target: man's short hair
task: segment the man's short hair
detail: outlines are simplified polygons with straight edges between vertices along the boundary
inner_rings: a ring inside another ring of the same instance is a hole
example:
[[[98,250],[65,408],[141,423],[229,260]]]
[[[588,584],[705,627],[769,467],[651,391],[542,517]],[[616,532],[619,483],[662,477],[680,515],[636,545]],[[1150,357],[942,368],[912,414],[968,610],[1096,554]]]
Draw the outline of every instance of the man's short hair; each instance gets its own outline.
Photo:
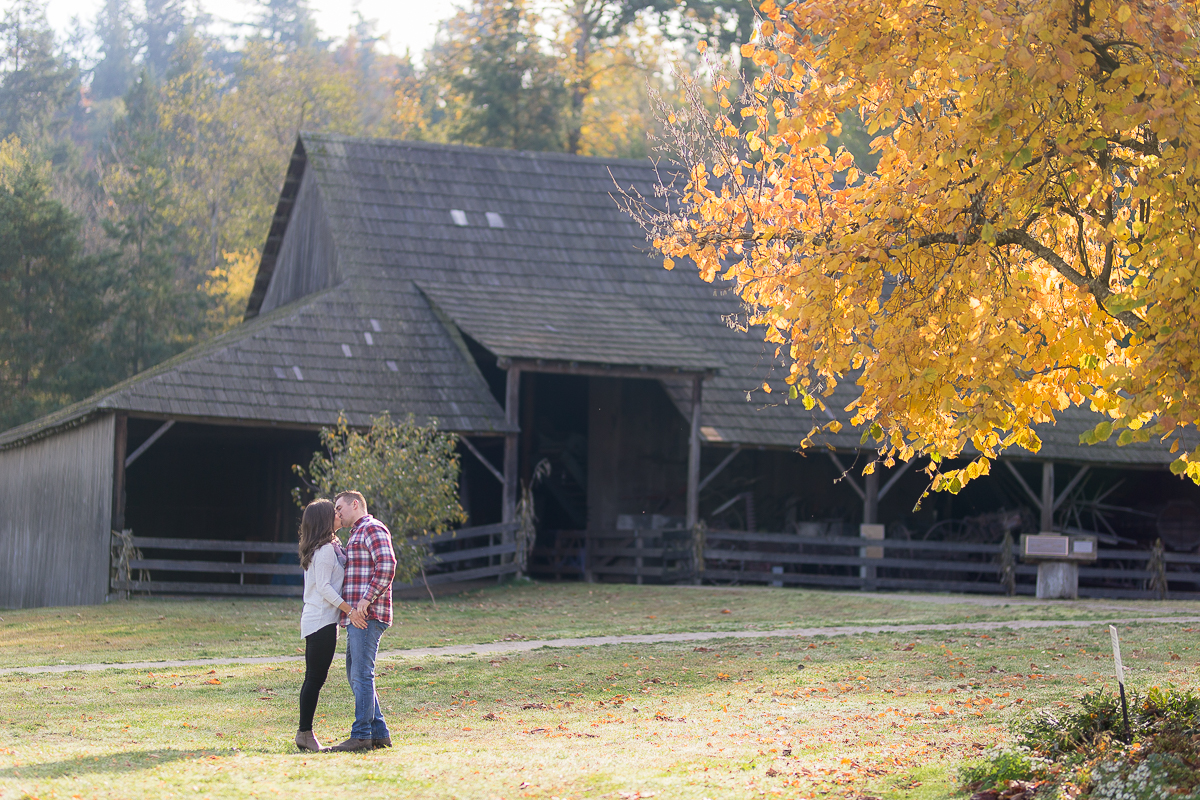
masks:
[[[358,504],[366,511],[367,505],[364,497],[360,492],[352,490],[346,490],[338,493],[335,498],[335,503],[345,497],[349,497],[358,502]]]

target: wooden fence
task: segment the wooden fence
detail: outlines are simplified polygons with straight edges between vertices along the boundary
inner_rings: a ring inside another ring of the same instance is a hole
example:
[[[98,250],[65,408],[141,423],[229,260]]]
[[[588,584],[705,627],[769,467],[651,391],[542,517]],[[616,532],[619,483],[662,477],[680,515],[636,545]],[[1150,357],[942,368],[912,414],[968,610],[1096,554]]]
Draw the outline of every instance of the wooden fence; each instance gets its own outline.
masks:
[[[862,590],[889,589],[916,591],[944,591],[1001,594],[1006,593],[1005,557],[1000,544],[885,539],[873,540],[847,536],[806,537],[795,534],[710,530],[703,535],[703,566],[699,570],[694,554],[698,546],[688,530],[589,531],[580,556],[586,579],[665,583],[702,581],[706,582],[839,587]],[[1080,597],[1151,598],[1157,596],[1146,587],[1153,576],[1151,551],[1100,549],[1096,563],[1080,565]],[[1200,599],[1200,554],[1164,553],[1164,573],[1171,597]],[[1035,594],[1037,567],[1010,556],[1011,582],[1016,594]]]
[[[689,580],[694,576],[694,544],[691,532],[685,529],[654,529],[650,530],[628,530],[588,531],[586,535],[586,549],[583,555],[583,571],[587,580],[592,581],[608,576],[629,579],[641,585],[647,578],[659,583],[668,583]]]
[[[527,569],[530,576],[558,581],[567,578],[578,578],[584,575],[583,565],[586,554],[586,543],[587,533],[583,531],[565,531],[556,530],[542,532],[538,537],[546,543],[533,548]]]
[[[299,565],[296,544],[240,541],[184,539],[161,537],[113,536],[113,575],[110,583],[113,590],[176,594],[181,593],[256,596],[301,596],[303,592],[302,572]],[[512,535],[518,529],[516,522],[465,528],[417,541],[431,545],[434,555],[424,563],[428,584],[474,580],[516,573],[518,566],[514,558],[517,546]],[[396,589],[423,585],[420,580],[413,584],[394,584]],[[124,548],[129,556],[122,560],[117,554]],[[155,573],[165,573],[167,578],[155,578]],[[129,553],[130,546],[139,552]]]

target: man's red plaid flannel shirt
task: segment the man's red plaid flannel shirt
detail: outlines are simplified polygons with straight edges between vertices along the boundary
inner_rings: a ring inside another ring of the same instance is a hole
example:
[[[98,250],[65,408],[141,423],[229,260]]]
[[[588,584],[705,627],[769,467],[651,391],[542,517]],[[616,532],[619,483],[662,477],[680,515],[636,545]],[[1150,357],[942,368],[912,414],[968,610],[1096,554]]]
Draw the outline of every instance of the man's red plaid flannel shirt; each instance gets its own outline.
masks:
[[[367,619],[375,619],[388,626],[392,624],[393,616],[391,587],[396,568],[396,561],[390,532],[387,527],[368,514],[363,516],[353,525],[345,547],[347,559],[342,596],[351,607],[355,607],[361,598],[368,597],[371,603],[367,610]],[[343,628],[348,624],[348,614],[342,613],[340,623]]]

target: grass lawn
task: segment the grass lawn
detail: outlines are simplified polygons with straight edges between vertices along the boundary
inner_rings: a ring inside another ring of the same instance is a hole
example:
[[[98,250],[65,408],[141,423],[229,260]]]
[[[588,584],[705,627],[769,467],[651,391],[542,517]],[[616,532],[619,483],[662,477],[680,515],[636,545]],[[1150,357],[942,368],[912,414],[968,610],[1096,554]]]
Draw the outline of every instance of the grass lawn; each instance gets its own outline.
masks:
[[[954,798],[957,767],[1007,738],[1007,720],[1034,707],[1054,709],[1086,689],[1112,684],[1106,626],[1083,628],[747,640],[537,650],[503,657],[444,656],[381,661],[378,684],[396,747],[368,754],[300,754],[292,747],[301,664],[0,676],[0,798],[329,796],[509,798],[634,797],[685,798],[761,797]],[[679,617],[728,627],[877,620],[890,607],[902,620],[1033,615],[1037,607],[971,607],[817,592],[550,586],[490,590],[441,604],[435,615],[424,603],[403,606],[405,623],[384,636],[385,649],[417,643],[413,630],[457,641],[498,639],[507,634],[623,633],[643,623],[630,607],[659,619],[678,600]],[[253,618],[267,617],[258,631],[295,649],[295,603],[140,601],[97,608],[42,611],[64,649],[51,655],[90,648],[101,630],[151,628],[140,640],[143,652],[186,656],[190,642],[254,629]],[[1122,628],[1130,684],[1200,686],[1200,625],[1184,622]],[[348,735],[353,706],[344,675],[336,661],[315,724],[318,737],[330,743]],[[39,642],[37,614],[0,612],[29,641]],[[1195,605],[1130,607],[1122,616],[1149,615],[1162,610],[1197,613]],[[1082,605],[1040,608],[1043,616],[1107,613]],[[788,603],[819,613],[771,621],[770,612]],[[623,604],[615,617],[594,606],[597,596]],[[11,660],[15,635],[5,628],[4,657]],[[223,619],[217,615],[232,606],[251,619]],[[193,609],[205,609],[191,629],[183,624]],[[507,614],[528,613],[529,625]]]
[[[848,624],[907,623],[1026,619],[1091,619],[1200,613],[1200,604],[1116,601],[1040,604],[1025,599],[955,596],[932,598],[880,593],[876,595],[752,587],[736,588],[520,583],[503,585],[440,600],[436,609],[425,599],[397,603],[396,623],[386,637],[388,649],[496,641],[505,637],[540,639],[616,634],[697,631],[731,631]],[[301,650],[298,600],[207,600],[154,598],[67,609],[0,610],[0,667],[290,654]]]

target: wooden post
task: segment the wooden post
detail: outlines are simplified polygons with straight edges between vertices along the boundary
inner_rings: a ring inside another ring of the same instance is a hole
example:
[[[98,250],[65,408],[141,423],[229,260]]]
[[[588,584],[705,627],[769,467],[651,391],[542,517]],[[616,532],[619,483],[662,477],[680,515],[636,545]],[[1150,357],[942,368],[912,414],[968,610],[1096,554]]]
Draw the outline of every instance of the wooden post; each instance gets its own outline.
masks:
[[[504,463],[503,468],[504,485],[503,489],[502,522],[509,523],[515,521],[518,486],[519,431],[511,431],[505,435]],[[507,377],[505,399],[505,407],[506,421],[511,428],[517,428],[519,419],[519,399],[520,371],[517,367],[509,366],[507,370]]]
[[[1054,461],[1045,461],[1042,466],[1041,508],[1040,531],[1048,533],[1053,531],[1053,520],[1055,500],[1055,490]]]
[[[644,559],[642,553],[644,542],[644,536],[642,530],[637,530],[635,538],[635,546],[636,550],[635,563],[635,569],[636,585],[643,585],[643,571]]]
[[[689,440],[687,482],[686,493],[686,524],[689,530],[694,529],[699,520],[699,507],[698,496],[699,492],[700,452],[699,434],[702,406],[702,376],[693,376],[691,420]]]
[[[125,465],[128,443],[128,415],[123,412],[116,412],[114,423],[114,453],[111,516],[111,526],[113,530],[122,531],[125,527],[126,474]]]
[[[878,523],[878,511],[879,479],[878,470],[864,476],[864,505],[863,524],[872,525]]]
[[[535,409],[536,373],[528,372],[523,377],[519,391],[520,401],[520,446],[519,451],[520,479],[527,483],[532,480],[532,472],[535,465],[533,457],[534,453],[534,417]]]
[[[862,581],[862,589],[867,592],[876,590],[877,566],[870,564],[863,564],[860,568],[860,577]],[[866,540],[881,541],[885,538],[885,526],[880,524],[862,524],[860,528],[860,537]],[[883,546],[868,546],[859,548],[859,557],[866,559],[882,559],[884,554]]]
[[[125,528],[125,481],[126,473],[125,464],[128,446],[128,415],[123,412],[116,412],[114,420],[114,454],[112,482],[111,517],[110,522],[111,530],[122,532]],[[112,590],[112,576],[116,566],[113,562],[113,549],[111,545],[107,548],[110,560],[109,577],[106,583],[106,593]],[[128,590],[119,590],[115,593],[118,599],[127,599],[129,595]],[[104,538],[106,542],[111,542],[111,533]]]

